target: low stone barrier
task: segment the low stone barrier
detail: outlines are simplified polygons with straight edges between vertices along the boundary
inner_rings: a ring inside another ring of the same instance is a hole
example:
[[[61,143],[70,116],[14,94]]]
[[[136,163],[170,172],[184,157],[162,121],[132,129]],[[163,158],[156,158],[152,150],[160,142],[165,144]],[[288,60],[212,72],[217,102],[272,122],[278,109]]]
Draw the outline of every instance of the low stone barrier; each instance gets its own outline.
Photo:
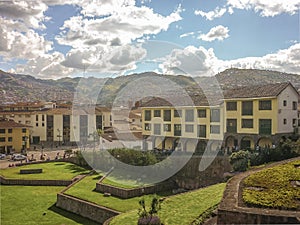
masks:
[[[30,180],[14,179],[6,178],[0,175],[0,183],[3,185],[14,185],[33,186],[67,186],[71,184],[72,184],[72,180]]]
[[[90,202],[67,195],[63,193],[58,193],[57,195],[57,199],[56,206],[65,210],[76,214],[102,224],[107,220],[110,218],[120,214],[119,212],[111,209],[106,208]]]
[[[95,190],[102,193],[109,193],[114,196],[121,198],[126,199],[134,197],[141,196],[145,194],[151,194],[170,190],[176,188],[177,188],[175,182],[171,181],[167,181],[161,183],[143,187],[133,188],[128,189],[124,188],[117,187],[106,184],[104,184],[100,182],[96,183],[96,188]]]
[[[44,171],[41,169],[20,169],[20,174],[34,174],[41,173]]]
[[[242,199],[241,195],[242,195],[241,185],[243,180],[251,174],[252,174],[263,169],[269,168],[277,165],[290,162],[295,160],[299,160],[300,157],[291,159],[279,162],[273,163],[263,168],[248,171],[237,175],[231,178],[228,182],[218,209],[217,218],[217,224],[300,224],[300,211],[276,210],[277,209],[260,208],[248,207],[241,204]]]

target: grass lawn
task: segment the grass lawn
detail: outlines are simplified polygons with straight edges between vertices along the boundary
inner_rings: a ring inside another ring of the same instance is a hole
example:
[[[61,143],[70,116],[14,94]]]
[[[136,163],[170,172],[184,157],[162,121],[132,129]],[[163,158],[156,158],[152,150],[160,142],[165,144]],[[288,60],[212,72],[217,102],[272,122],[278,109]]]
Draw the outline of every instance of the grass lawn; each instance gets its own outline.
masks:
[[[0,224],[7,225],[16,225],[20,224],[25,225],[31,225],[35,224],[44,225],[70,225],[77,224],[96,225],[96,223],[78,216],[72,213],[67,212],[55,207],[56,198],[56,194],[63,189],[63,187],[19,186],[6,186],[0,185],[1,197],[1,217]]]
[[[299,201],[300,197],[300,192],[299,187],[293,187],[293,181],[300,181],[300,169],[295,167],[300,166],[300,160],[297,160],[290,163],[280,165],[260,171],[251,175],[244,180],[244,184],[246,187],[243,191],[243,201],[250,206],[263,207],[281,209],[300,209]]]
[[[135,209],[139,207],[138,202],[141,198],[142,197],[138,197],[127,199],[122,199],[115,197],[112,196],[108,197],[104,197],[102,193],[99,193],[92,190],[94,190],[96,186],[96,182],[100,179],[101,175],[91,175],[93,176],[88,176],[76,184],[65,192],[66,194],[98,204],[118,211],[123,212],[129,211]],[[151,201],[151,200],[154,195],[145,195],[146,202],[147,201]],[[157,195],[158,197],[162,197],[166,196],[171,193],[165,193]]]
[[[74,177],[80,174],[86,173],[90,172],[89,171],[81,167],[71,163],[63,162],[51,162],[47,163],[35,164],[23,166],[4,169],[1,169],[0,172],[1,175],[7,178],[23,179],[27,179],[56,180],[70,180]],[[36,169],[38,168],[42,168],[43,172],[39,174],[20,174],[20,169]]]
[[[159,211],[159,215],[164,225],[190,225],[197,218],[199,222],[199,216],[205,212],[209,209],[218,204],[221,200],[226,184],[222,183],[223,184],[219,184],[200,189],[190,192],[169,197],[165,199],[161,205],[161,210]],[[136,224],[137,220],[138,220],[137,209],[123,214],[116,217],[111,221],[110,225],[129,225]],[[151,199],[145,199],[146,205],[150,206]]]

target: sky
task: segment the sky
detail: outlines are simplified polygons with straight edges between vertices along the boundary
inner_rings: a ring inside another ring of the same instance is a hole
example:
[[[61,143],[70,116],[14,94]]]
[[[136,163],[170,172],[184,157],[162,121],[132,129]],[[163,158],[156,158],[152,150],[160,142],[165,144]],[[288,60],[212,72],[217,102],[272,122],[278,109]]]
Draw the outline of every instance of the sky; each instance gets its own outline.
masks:
[[[194,76],[210,76],[229,68],[261,69],[300,74],[300,0],[138,0],[34,0],[30,1],[10,0],[0,1],[0,69],[8,72],[25,74],[44,79],[58,79],[63,77],[88,76],[96,76],[100,77],[124,75],[149,71],[167,74],[184,74]]]

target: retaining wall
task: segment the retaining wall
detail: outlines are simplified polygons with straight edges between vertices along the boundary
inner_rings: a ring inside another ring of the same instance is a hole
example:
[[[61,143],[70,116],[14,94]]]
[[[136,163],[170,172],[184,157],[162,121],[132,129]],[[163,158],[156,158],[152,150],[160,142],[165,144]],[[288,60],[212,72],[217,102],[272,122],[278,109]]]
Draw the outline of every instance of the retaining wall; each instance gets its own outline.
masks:
[[[106,184],[104,184],[100,182],[96,183],[96,191],[104,193],[109,193],[114,196],[125,199],[144,195],[145,194],[151,194],[169,190],[176,188],[176,184],[175,183],[171,181],[166,181],[168,182],[164,182],[157,184],[149,186],[135,188],[127,189],[113,186]]]
[[[218,209],[217,224],[300,224],[300,211],[277,210],[273,209],[248,207],[242,204],[242,194],[241,185],[243,180],[249,175],[261,170],[285,163],[300,159],[300,157],[291,159],[271,164],[265,167],[254,170],[248,171],[237,175],[230,179],[227,184],[220,204]]]
[[[72,180],[32,180],[12,179],[6,178],[0,175],[0,183],[3,185],[14,185],[33,186],[67,186],[71,184],[72,184]]]
[[[57,195],[57,199],[56,206],[65,210],[76,214],[102,224],[107,220],[110,218],[120,214],[118,211],[114,211],[114,210],[103,207],[90,202],[85,201],[65,194],[63,193],[58,193]]]

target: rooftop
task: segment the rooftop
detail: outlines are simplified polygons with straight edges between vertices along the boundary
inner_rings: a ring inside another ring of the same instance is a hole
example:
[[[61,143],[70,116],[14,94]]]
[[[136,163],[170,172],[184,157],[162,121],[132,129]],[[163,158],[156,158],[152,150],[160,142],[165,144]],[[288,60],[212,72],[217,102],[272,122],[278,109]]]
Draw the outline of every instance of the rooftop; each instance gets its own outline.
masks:
[[[27,128],[32,127],[27,125],[26,125],[14,122],[15,121],[11,120],[0,118],[0,128]]]

